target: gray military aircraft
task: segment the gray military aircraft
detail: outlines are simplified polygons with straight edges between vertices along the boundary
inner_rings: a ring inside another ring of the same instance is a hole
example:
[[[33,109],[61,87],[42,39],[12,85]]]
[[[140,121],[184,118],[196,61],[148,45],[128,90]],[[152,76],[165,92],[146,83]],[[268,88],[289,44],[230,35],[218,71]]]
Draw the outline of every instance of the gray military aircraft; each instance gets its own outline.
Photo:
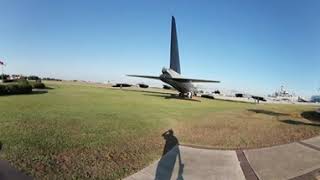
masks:
[[[171,36],[170,63],[170,67],[169,69],[165,68],[162,69],[162,74],[159,76],[137,75],[127,75],[127,76],[144,78],[157,79],[158,79],[170,85],[178,91],[180,92],[178,96],[192,98],[192,96],[196,94],[197,93],[197,89],[195,87],[192,83],[195,82],[215,83],[219,83],[221,81],[205,80],[189,78],[185,78],[181,76],[180,64],[179,55],[178,44],[176,28],[175,18],[172,16],[171,31]]]

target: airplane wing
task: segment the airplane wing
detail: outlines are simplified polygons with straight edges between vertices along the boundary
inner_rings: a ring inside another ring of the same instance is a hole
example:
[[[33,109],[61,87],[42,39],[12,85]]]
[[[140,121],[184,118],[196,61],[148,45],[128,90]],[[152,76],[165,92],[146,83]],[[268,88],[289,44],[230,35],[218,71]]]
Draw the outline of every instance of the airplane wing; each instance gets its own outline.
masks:
[[[160,79],[160,77],[159,76],[155,76],[141,75],[128,75],[126,76],[135,77],[145,78],[154,79]]]
[[[182,82],[197,82],[212,83],[220,83],[220,81],[210,80],[195,79],[187,78],[171,78],[171,79]]]
[[[181,82],[197,82],[212,83],[220,83],[220,81],[208,80],[195,79],[187,78],[171,78],[169,79],[175,80]],[[126,76],[135,77],[145,78],[156,79],[160,79],[160,77],[159,76],[155,76],[141,75],[128,75]]]

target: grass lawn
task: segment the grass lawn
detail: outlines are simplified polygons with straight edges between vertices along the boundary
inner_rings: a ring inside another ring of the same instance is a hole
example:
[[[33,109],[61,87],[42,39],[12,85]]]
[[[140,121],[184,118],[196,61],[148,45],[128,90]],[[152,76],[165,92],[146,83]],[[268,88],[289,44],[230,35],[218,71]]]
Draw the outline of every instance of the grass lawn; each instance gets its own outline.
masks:
[[[164,141],[161,136],[162,132],[172,128],[180,143],[207,146],[222,149],[251,148],[269,146],[291,142],[315,136],[320,134],[320,119],[311,112],[317,108],[313,106],[291,105],[252,104],[222,101],[198,98],[202,102],[170,98],[169,94],[122,90],[99,87],[92,85],[78,83],[53,82],[45,84],[53,88],[48,93],[40,94],[5,96],[0,96],[0,141],[4,144],[0,154],[0,159],[8,160],[14,166],[37,179],[83,179],[87,178],[108,179],[115,179],[122,178],[137,171],[160,156],[163,148]]]

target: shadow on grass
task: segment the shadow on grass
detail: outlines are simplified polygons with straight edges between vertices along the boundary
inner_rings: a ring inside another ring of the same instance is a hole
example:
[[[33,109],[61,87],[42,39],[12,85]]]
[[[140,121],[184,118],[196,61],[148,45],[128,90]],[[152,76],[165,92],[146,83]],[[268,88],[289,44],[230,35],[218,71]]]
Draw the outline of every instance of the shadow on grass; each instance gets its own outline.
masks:
[[[51,87],[47,87],[47,86],[43,89],[51,90],[56,88]]]
[[[28,95],[32,95],[45,94],[49,92],[47,90],[39,91],[34,91],[33,89],[33,91],[29,93],[15,94],[8,94],[0,95],[1,96],[13,96]]]
[[[300,125],[313,126],[320,127],[320,124],[314,123],[308,123],[295,120],[294,120],[288,119],[290,120],[281,120],[280,122],[286,123],[287,124],[296,125]]]
[[[320,122],[320,113],[318,113],[314,111],[304,111],[306,112],[302,112],[301,115],[302,117],[311,121]]]
[[[48,90],[44,89],[32,89],[32,92],[29,94],[27,95],[39,94],[43,94],[48,93]]]
[[[230,102],[237,103],[252,104],[258,104],[253,102],[240,101],[228,99],[218,99],[216,98],[213,100],[218,101]]]
[[[114,90],[120,90],[124,91],[139,92],[147,93],[162,94],[173,94],[169,92],[164,92],[150,91],[146,90],[134,89],[118,88],[117,88],[114,87],[109,89]]]
[[[201,102],[200,100],[196,99],[191,99],[183,97],[181,97],[175,94],[144,94],[142,95],[149,96],[158,97],[162,97],[166,99],[175,99],[188,101]],[[169,95],[171,96],[168,96]]]
[[[248,109],[248,111],[253,112],[260,114],[264,114],[274,116],[285,116],[290,115],[285,113],[280,113],[266,110],[256,109]]]
[[[165,141],[165,145],[163,150],[163,154],[161,158],[158,163],[156,171],[155,180],[167,180],[171,179],[176,162],[177,158],[178,158],[179,167],[178,172],[177,180],[183,180],[183,175],[182,177],[184,166],[184,164],[182,163],[180,151],[179,147],[179,143],[178,139],[174,136],[174,133],[172,129],[170,129],[162,134],[162,138],[163,137]]]

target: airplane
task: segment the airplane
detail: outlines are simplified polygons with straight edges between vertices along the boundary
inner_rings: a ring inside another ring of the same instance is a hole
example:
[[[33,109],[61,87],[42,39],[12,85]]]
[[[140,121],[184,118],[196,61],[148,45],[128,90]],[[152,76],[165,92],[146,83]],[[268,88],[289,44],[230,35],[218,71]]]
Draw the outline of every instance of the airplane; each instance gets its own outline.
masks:
[[[196,87],[191,83],[198,83],[196,82],[207,83],[220,83],[220,81],[208,80],[197,79],[189,78],[185,78],[181,75],[180,64],[178,45],[177,34],[176,29],[176,25],[174,16],[172,16],[171,29],[171,34],[170,55],[170,68],[166,69],[165,66],[162,70],[162,74],[160,76],[138,75],[128,75],[126,76],[144,78],[157,79],[162,81],[170,85],[179,92],[179,96],[182,97],[187,97],[191,99],[193,95],[194,95],[198,92],[197,91]]]

